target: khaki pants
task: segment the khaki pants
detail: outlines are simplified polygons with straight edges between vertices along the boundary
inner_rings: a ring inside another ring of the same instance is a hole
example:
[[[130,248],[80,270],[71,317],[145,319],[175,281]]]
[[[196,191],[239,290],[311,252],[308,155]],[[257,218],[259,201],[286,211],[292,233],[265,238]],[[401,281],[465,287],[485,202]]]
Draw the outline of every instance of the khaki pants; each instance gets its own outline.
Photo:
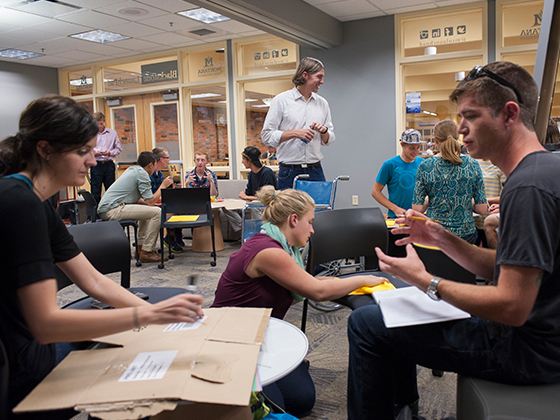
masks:
[[[138,221],[138,245],[141,245],[143,250],[147,252],[151,252],[155,249],[160,229],[161,219],[161,210],[158,206],[153,206],[133,204],[120,204],[119,206],[99,215],[104,220],[123,220],[130,219]]]

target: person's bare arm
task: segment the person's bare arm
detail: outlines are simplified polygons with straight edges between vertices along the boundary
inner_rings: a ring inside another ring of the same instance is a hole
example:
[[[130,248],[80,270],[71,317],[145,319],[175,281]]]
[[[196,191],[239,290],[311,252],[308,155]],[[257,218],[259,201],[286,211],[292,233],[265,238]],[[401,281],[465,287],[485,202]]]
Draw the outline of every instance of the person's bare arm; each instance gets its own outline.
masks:
[[[252,278],[262,277],[266,275],[285,288],[302,296],[318,301],[330,300],[344,296],[352,291],[364,286],[374,286],[381,283],[387,279],[384,278],[368,275],[337,279],[333,278],[327,278],[319,279],[312,276],[296,264],[285,250],[277,248],[269,248],[259,252],[249,264],[246,270],[246,274]]]
[[[407,209],[404,209],[391,202],[388,198],[386,198],[382,191],[385,186],[375,181],[372,191],[372,197],[380,204],[390,210],[397,215],[403,215]]]
[[[57,283],[55,279],[48,279],[31,284],[18,289],[17,294],[25,320],[35,338],[42,344],[67,341],[82,341],[135,328],[141,325],[154,324],[163,324],[175,322],[195,322],[197,314],[202,314],[202,296],[183,294],[152,305],[135,296],[98,272],[81,253],[80,254],[72,259],[59,265],[79,287],[91,296],[121,309],[103,310],[82,310],[60,309],[57,300]]]

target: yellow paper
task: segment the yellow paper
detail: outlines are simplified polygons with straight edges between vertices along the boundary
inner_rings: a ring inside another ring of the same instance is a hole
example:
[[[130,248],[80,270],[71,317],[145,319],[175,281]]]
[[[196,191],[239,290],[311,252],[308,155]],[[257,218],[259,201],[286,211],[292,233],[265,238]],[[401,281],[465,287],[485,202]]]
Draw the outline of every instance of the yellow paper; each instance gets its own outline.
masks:
[[[197,221],[197,220],[199,217],[199,215],[181,215],[179,216],[173,216],[168,219],[169,222],[192,222]]]
[[[378,285],[371,287],[365,286],[358,289],[348,294],[351,295],[356,295],[371,294],[371,293],[379,291],[395,289],[395,287],[388,281],[386,280]]]
[[[389,226],[394,226],[395,224],[395,220],[386,220],[386,225]]]

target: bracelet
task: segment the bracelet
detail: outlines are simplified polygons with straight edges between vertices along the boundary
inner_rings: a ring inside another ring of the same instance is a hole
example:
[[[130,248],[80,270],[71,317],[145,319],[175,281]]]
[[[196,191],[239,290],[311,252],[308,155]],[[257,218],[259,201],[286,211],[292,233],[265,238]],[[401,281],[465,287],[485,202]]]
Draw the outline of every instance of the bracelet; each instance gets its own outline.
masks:
[[[138,317],[138,307],[133,307],[133,320],[134,328],[140,328]]]
[[[325,131],[320,131],[320,134],[326,134],[328,132],[328,128],[327,127]]]

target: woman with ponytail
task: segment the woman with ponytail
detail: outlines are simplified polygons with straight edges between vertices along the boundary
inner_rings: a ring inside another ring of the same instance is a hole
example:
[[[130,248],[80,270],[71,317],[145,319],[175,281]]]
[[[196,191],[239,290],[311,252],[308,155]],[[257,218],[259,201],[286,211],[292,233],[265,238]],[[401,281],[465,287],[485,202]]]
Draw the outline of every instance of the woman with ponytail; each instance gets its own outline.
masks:
[[[276,191],[273,186],[263,186],[257,193],[257,197],[266,207],[263,213],[263,224],[261,232],[256,234],[243,244],[242,248],[231,256],[227,267],[219,281],[213,307],[237,306],[246,307],[263,307],[272,308],[272,316],[282,319],[291,305],[303,297],[317,301],[332,300],[346,295],[352,291],[364,286],[375,286],[386,279],[368,275],[357,276],[341,279],[323,277],[315,278],[305,271],[299,249],[305,245],[313,231],[312,223],[314,218],[314,201],[308,194],[302,191],[291,189]],[[310,411],[315,403],[315,389],[306,367],[303,362],[295,371],[264,389],[265,395],[292,415],[299,417]]]
[[[148,324],[165,324],[175,322],[193,322],[201,313],[202,296],[184,294],[153,305],[137,297],[97,271],[80,251],[55,209],[47,199],[66,186],[79,186],[84,184],[89,168],[96,164],[93,150],[99,129],[93,117],[75,101],[66,97],[51,95],[33,101],[21,115],[18,133],[0,142],[0,234],[3,239],[0,243],[0,337],[6,349],[9,368],[8,401],[10,410],[36,386],[72,348],[68,342],[84,342],[91,339],[136,328]],[[107,311],[59,309],[57,302],[56,263],[75,284],[87,294],[120,309]],[[17,415],[10,413],[8,419],[59,420],[69,419],[78,413],[70,409]]]
[[[477,238],[477,233],[472,213],[485,214],[488,208],[481,170],[477,161],[465,155],[461,155],[461,145],[458,140],[457,124],[453,120],[446,119],[437,123],[434,129],[434,137],[440,151],[440,156],[431,157],[422,162],[417,173],[412,208],[418,211],[425,212],[430,219],[436,220],[451,232],[471,243],[475,242]]]

